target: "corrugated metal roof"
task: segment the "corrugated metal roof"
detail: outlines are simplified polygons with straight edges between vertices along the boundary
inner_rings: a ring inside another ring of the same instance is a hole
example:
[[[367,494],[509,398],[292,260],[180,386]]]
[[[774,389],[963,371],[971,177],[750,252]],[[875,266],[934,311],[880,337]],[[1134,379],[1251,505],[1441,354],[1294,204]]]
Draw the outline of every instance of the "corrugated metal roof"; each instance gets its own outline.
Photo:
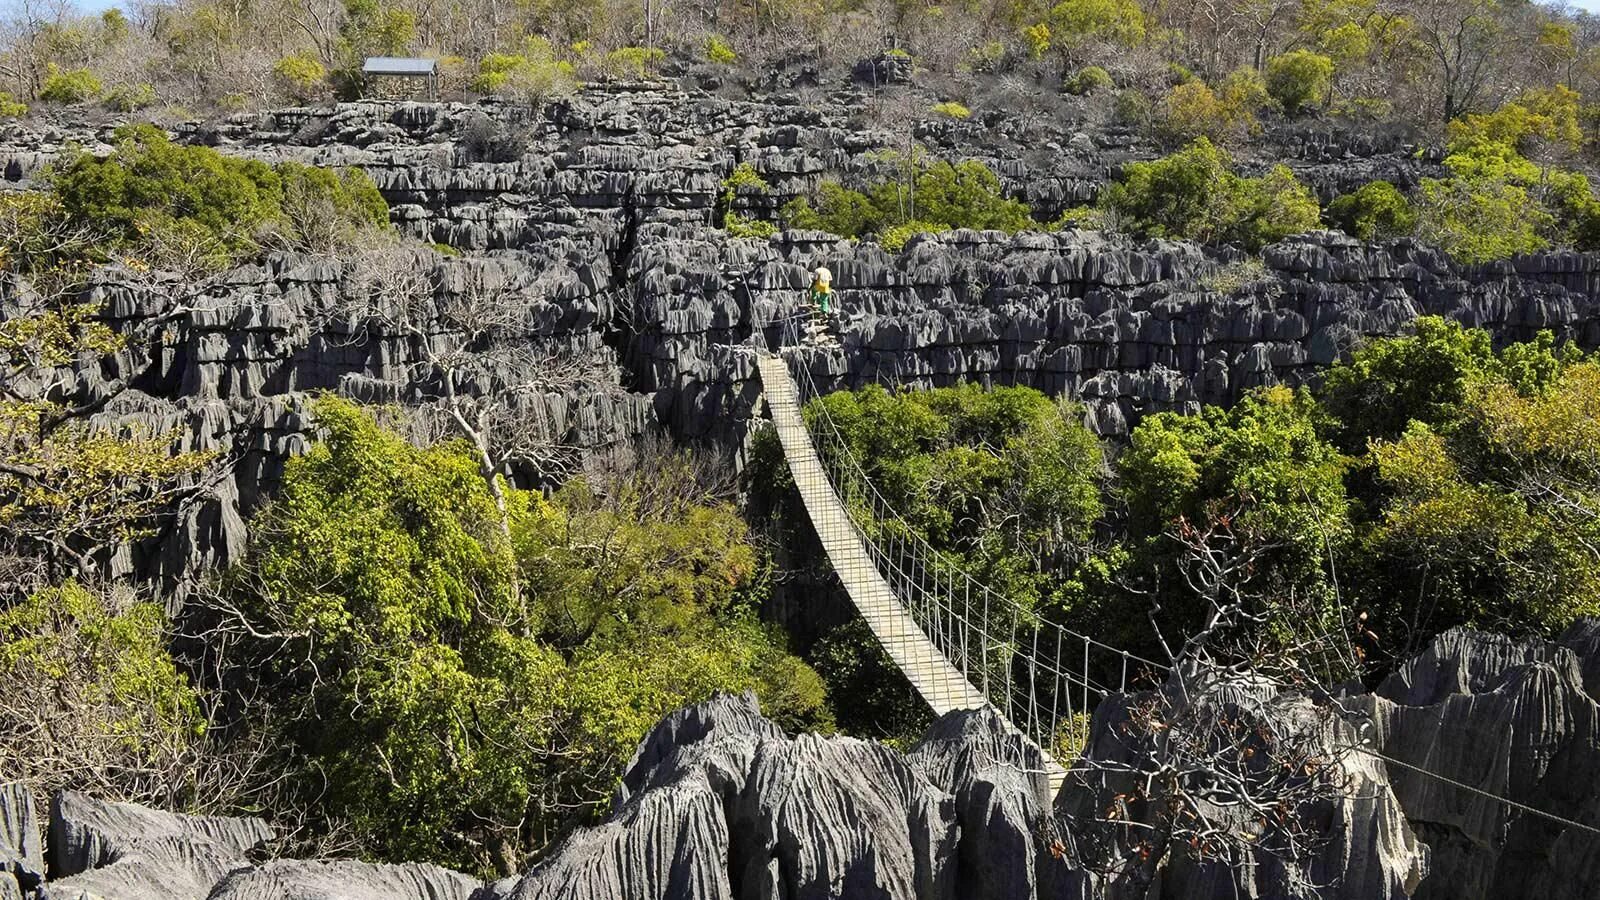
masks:
[[[370,57],[365,60],[362,71],[366,74],[379,75],[430,75],[436,71],[437,63],[436,59],[421,58]]]

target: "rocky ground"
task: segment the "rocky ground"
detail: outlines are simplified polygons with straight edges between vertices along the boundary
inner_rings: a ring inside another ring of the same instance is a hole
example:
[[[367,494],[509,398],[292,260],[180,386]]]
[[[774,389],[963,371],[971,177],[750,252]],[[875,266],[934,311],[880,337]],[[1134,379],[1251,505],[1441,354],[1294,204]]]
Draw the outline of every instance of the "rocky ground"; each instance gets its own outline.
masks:
[[[907,754],[852,737],[788,736],[760,714],[752,697],[721,697],[668,715],[642,742],[619,787],[616,808],[606,823],[577,832],[525,875],[489,885],[433,866],[261,859],[273,830],[261,820],[182,816],[65,793],[53,799],[46,828],[36,821],[34,799],[18,786],[0,787],[0,897],[74,900],[590,900],[594,898],[892,898],[896,900],[1160,897],[1517,898],[1580,899],[1600,892],[1600,837],[1583,826],[1600,826],[1600,706],[1594,688],[1600,669],[1600,621],[1586,620],[1555,642],[1513,640],[1464,630],[1448,632],[1371,693],[1339,698],[1345,711],[1321,739],[1342,765],[1347,788],[1340,800],[1297,811],[1314,834],[1311,884],[1291,885],[1277,859],[1264,849],[1247,865],[1224,867],[1173,855],[1163,861],[1153,896],[1084,862],[1086,811],[1101,809],[1131,751],[1117,724],[1150,695],[1111,696],[1095,711],[1088,747],[1058,797],[1048,797],[1040,752],[989,709],[948,714]],[[1292,722],[1313,700],[1280,693],[1268,707]],[[1479,792],[1515,798],[1576,825],[1511,808]]]

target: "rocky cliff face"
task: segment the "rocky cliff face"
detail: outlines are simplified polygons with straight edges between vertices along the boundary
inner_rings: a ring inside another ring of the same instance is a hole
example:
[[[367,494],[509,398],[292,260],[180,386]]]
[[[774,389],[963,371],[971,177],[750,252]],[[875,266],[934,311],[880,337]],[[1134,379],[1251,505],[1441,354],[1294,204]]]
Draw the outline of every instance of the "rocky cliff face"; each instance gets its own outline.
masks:
[[[1600,826],[1600,744],[1595,734],[1600,708],[1582,688],[1582,671],[1596,661],[1587,639],[1600,625],[1588,620],[1558,642],[1512,640],[1461,630],[1449,632],[1370,695],[1342,697],[1332,720],[1315,712],[1333,702],[1238,683],[1206,700],[1258,717],[1260,726],[1300,735],[1340,760],[1339,795],[1326,804],[1295,808],[1313,852],[1299,881],[1264,847],[1251,865],[1225,866],[1174,851],[1148,868],[1155,880],[1116,877],[1094,850],[1090,820],[1114,808],[1140,822],[1161,811],[1127,801],[1127,770],[1137,750],[1120,724],[1153,695],[1109,696],[1095,712],[1088,745],[1058,797],[1048,797],[1041,752],[990,709],[950,713],[908,754],[849,737],[788,736],[760,714],[753,697],[720,697],[670,714],[644,739],[621,780],[614,812],[606,823],[576,832],[525,875],[489,885],[433,866],[259,859],[272,830],[260,820],[180,816],[66,793],[55,799],[44,847],[26,789],[0,786],[0,896],[54,900],[343,900],[506,900],[854,898],[1020,900],[1039,898],[1397,898],[1407,897],[1590,898],[1600,891],[1600,836],[1582,826]],[[1573,822],[1564,824],[1493,799],[1505,796]]]
[[[741,100],[676,83],[595,87],[538,115],[510,105],[367,103],[287,110],[178,129],[179,135],[241,156],[361,167],[381,186],[401,232],[465,252],[470,259],[440,259],[441,271],[489,264],[520,284],[529,341],[549,341],[590,355],[612,372],[608,384],[543,400],[554,438],[605,452],[660,424],[680,437],[739,445],[759,394],[748,346],[755,329],[771,344],[784,336],[772,323],[797,314],[811,267],[832,267],[846,316],[840,350],[805,352],[819,383],[844,388],[873,381],[929,387],[965,380],[1025,384],[1083,399],[1089,423],[1101,434],[1123,434],[1146,412],[1230,401],[1258,384],[1304,381],[1365,336],[1399,333],[1418,314],[1442,314],[1491,329],[1504,342],[1547,328],[1586,347],[1600,346],[1600,258],[1552,253],[1469,269],[1409,241],[1370,247],[1330,233],[1306,236],[1267,249],[1260,264],[1182,244],[1129,242],[1078,232],[1018,235],[960,232],[913,240],[900,254],[815,233],[787,233],[769,241],[731,239],[714,225],[725,208],[765,214],[828,175],[886,172],[879,151],[904,142],[866,115],[877,95],[862,88],[823,92],[801,70],[773,75],[783,89]],[[231,476],[160,541],[159,551],[117,562],[169,580],[237,555],[247,514],[290,456],[308,445],[305,394],[326,388],[363,400],[408,403],[427,386],[415,378],[416,344],[325,314],[349,290],[348,261],[277,255],[196,289],[108,269],[90,293],[123,326],[165,316],[155,348],[71,373],[79,394],[90,397],[121,373],[134,385],[102,413],[104,427],[138,424],[173,436],[178,447],[219,450],[232,460]],[[1069,103],[1046,113],[924,124],[918,138],[941,154],[984,159],[1043,218],[1090,197],[1122,161],[1156,154],[1129,131],[1094,122]],[[1259,153],[1287,160],[1324,193],[1379,175],[1408,183],[1430,170],[1400,135],[1334,136],[1300,129],[1275,134]],[[79,126],[8,125],[0,135],[0,165],[12,187],[27,187],[71,143],[103,148],[110,132]],[[725,197],[722,181],[738,163],[751,163],[771,187]],[[0,293],[2,310],[23,287],[8,283]]]

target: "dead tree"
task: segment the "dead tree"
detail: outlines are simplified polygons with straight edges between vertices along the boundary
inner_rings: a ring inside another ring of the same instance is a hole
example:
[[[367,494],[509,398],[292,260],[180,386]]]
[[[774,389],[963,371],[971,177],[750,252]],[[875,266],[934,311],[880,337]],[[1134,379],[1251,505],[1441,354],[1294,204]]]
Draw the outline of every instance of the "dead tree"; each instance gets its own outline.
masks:
[[[1099,709],[1083,756],[1069,774],[1066,815],[1074,859],[1120,892],[1135,896],[1177,871],[1193,874],[1211,867],[1226,867],[1229,879],[1242,872],[1267,870],[1288,896],[1313,895],[1319,886],[1318,856],[1330,836],[1325,824],[1349,792],[1351,780],[1342,766],[1358,724],[1320,684],[1316,673],[1329,658],[1353,654],[1347,634],[1312,626],[1293,636],[1273,633],[1278,595],[1263,587],[1262,568],[1277,545],[1249,527],[1238,508],[1213,512],[1202,524],[1181,520],[1166,535],[1179,550],[1177,569],[1186,589],[1200,599],[1203,621],[1180,642],[1161,637],[1172,671],[1161,687],[1131,695],[1116,695]],[[1159,604],[1152,603],[1151,620],[1160,636]]]
[[[555,283],[555,274],[529,274],[482,259],[447,263],[429,249],[395,240],[361,253],[351,261],[351,285],[339,313],[352,319],[353,340],[368,342],[398,340],[411,394],[419,399],[412,418],[423,442],[458,436],[470,444],[499,515],[499,526],[507,554],[511,545],[511,517],[506,482],[518,473],[547,482],[559,482],[576,472],[582,457],[548,415],[551,404],[568,404],[581,392],[621,392],[618,380],[598,355],[574,352],[554,336],[541,333],[534,319],[537,303]],[[514,565],[511,585],[517,605],[523,601]]]

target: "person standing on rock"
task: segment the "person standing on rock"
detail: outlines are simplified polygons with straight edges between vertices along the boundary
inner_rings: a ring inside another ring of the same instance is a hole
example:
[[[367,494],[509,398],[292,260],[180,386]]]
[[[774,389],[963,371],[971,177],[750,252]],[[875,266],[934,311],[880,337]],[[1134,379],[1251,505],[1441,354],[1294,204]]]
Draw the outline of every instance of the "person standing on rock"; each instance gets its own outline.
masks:
[[[825,317],[831,316],[833,295],[831,284],[831,271],[825,267],[818,267],[814,273],[814,280],[810,290],[809,298],[814,307]]]
[[[812,310],[812,323],[809,329],[811,340],[820,340],[826,336],[831,327],[834,310],[834,295],[831,285],[831,271],[825,267],[818,267],[814,272],[814,278],[808,295]]]

